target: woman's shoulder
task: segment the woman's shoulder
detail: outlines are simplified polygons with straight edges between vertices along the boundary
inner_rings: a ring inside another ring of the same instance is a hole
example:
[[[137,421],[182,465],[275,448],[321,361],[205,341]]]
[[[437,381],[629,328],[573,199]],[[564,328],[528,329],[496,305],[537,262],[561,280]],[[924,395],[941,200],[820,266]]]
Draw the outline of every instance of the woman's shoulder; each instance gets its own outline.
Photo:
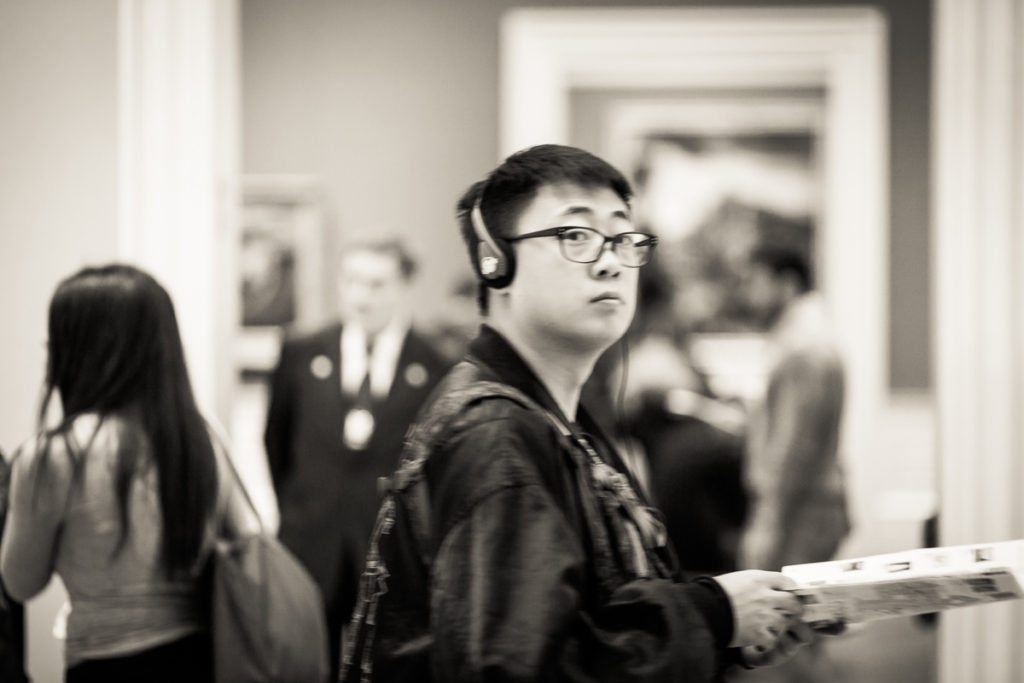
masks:
[[[13,453],[11,457],[11,463],[14,476],[25,475],[35,470],[43,460],[47,461],[47,466],[55,468],[57,473],[66,469],[69,473],[73,464],[74,450],[70,443],[69,432],[65,430],[58,431],[44,430],[35,434],[19,446]]]
[[[56,432],[44,431],[35,435],[22,444],[12,455],[10,466],[11,508],[23,508],[31,502],[32,509],[56,513],[64,507],[58,502],[65,499],[75,472],[76,456],[67,431]]]
[[[74,418],[71,423],[60,429],[42,430],[22,444],[12,455],[12,469],[26,472],[34,470],[41,460],[46,459],[46,468],[50,476],[71,475],[76,465],[87,452],[91,455],[97,453],[114,452],[116,444],[130,426],[123,418],[113,415],[102,417],[95,413],[84,413]]]

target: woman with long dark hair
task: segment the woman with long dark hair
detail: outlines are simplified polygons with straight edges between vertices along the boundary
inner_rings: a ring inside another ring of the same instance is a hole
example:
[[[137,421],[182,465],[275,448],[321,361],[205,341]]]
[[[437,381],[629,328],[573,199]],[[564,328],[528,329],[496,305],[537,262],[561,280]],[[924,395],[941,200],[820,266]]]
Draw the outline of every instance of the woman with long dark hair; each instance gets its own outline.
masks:
[[[10,509],[0,557],[0,573],[7,589],[16,599],[27,600],[45,587],[54,571],[61,576],[70,596],[66,646],[67,681],[202,681],[211,679],[210,649],[201,576],[219,522],[242,527],[249,522],[230,475],[219,475],[221,454],[194,400],[171,298],[150,275],[126,265],[85,268],[60,283],[50,304],[47,374],[37,435],[14,458]],[[47,425],[53,396],[58,396],[63,412],[56,426]]]

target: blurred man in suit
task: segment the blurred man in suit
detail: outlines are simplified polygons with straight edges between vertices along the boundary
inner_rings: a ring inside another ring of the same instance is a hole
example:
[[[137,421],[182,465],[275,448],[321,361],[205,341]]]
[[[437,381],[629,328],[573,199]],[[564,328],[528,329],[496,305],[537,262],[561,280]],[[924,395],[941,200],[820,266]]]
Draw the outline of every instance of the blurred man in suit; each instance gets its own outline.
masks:
[[[349,619],[357,592],[360,573],[378,504],[376,482],[396,467],[405,432],[427,395],[448,366],[439,354],[409,326],[406,304],[416,264],[398,241],[357,243],[344,250],[339,266],[339,295],[341,320],[311,334],[286,340],[272,378],[265,438],[269,467],[280,510],[280,539],[301,560],[323,591],[335,678],[342,626]]]

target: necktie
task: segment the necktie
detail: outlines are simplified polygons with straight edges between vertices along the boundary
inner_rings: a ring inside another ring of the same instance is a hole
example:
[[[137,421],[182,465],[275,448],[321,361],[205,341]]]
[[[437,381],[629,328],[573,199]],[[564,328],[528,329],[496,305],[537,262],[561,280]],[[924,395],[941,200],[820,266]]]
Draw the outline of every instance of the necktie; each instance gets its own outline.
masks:
[[[372,340],[368,339],[365,364],[366,372],[350,408],[345,418],[343,434],[345,445],[352,450],[363,450],[368,444],[375,426],[372,411],[371,373],[372,363]]]

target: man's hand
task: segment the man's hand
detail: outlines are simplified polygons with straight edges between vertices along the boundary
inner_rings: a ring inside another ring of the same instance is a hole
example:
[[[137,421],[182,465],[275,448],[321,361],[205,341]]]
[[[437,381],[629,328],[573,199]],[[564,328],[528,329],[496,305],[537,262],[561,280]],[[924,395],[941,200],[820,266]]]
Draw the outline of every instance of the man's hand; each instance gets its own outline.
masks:
[[[815,633],[798,617],[792,617],[787,623],[786,629],[773,647],[764,651],[759,646],[748,646],[741,649],[743,664],[749,667],[767,667],[783,663],[794,655],[800,648],[816,639]]]
[[[734,632],[730,647],[761,647],[763,652],[774,650],[793,622],[800,622],[799,617],[802,612],[802,603],[789,590],[795,587],[793,580],[779,573],[756,570],[747,570],[714,577],[727,595],[732,606],[734,621]]]

